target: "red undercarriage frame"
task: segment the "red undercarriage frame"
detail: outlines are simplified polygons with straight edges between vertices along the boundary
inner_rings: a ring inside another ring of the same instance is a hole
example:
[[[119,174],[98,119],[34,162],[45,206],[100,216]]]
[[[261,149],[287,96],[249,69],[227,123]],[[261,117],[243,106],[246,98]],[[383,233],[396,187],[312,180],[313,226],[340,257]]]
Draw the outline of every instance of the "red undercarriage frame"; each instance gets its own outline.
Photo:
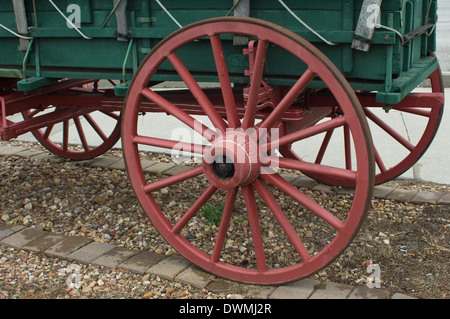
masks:
[[[17,91],[11,91],[0,96],[1,108],[0,139],[9,140],[31,131],[61,122],[80,114],[95,110],[114,111],[121,111],[124,106],[124,98],[115,96],[113,89],[98,91],[81,87],[85,84],[93,82],[93,80],[62,80],[56,84],[44,88],[37,92],[25,93]],[[336,100],[330,95],[325,92],[304,94],[302,102],[290,108],[281,119],[285,122],[291,123],[286,126],[298,129],[313,125],[324,117],[332,115],[338,107]],[[406,110],[410,113],[421,115],[426,110],[414,109],[426,105],[431,108],[443,106],[444,93],[411,93],[398,104],[388,106],[396,110]],[[179,108],[191,115],[206,115],[189,90],[160,91],[161,96],[169,98]],[[257,118],[264,119],[278,102],[282,87],[270,87],[266,84],[261,90],[261,95],[258,107]],[[14,123],[8,120],[7,116],[34,109],[42,109],[50,105],[64,107],[57,111]],[[226,116],[226,111],[221,96],[220,89],[207,89],[205,92],[221,116]],[[386,107],[376,101],[375,93],[359,93],[357,95],[363,107]],[[234,93],[239,106],[237,110],[241,119],[245,113],[246,89]],[[165,112],[154,103],[147,101],[142,101],[141,112]],[[6,88],[11,85],[11,81],[5,81],[2,86]]]

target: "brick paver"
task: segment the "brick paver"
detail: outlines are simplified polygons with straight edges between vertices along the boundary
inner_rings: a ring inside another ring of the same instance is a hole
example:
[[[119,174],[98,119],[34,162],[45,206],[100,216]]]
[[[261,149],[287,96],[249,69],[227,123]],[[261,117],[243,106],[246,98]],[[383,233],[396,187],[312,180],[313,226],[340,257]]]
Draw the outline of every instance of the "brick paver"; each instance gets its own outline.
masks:
[[[437,204],[450,204],[450,193],[444,193],[442,197],[439,198],[441,199],[438,199]]]
[[[32,157],[32,159],[37,160],[45,161],[50,162],[60,162],[64,160],[60,157],[56,155],[46,153],[43,153],[36,155]]]
[[[176,280],[193,286],[202,289],[200,288],[205,288],[214,278],[214,276],[201,270],[194,266],[193,266],[183,271],[178,275],[176,276]]]
[[[124,261],[118,265],[118,268],[122,268],[129,271],[142,274],[146,272],[150,267],[156,264],[162,260],[164,256],[153,252],[147,251],[143,251]]]
[[[0,243],[9,246],[13,247],[17,249],[21,249],[28,243],[46,234],[45,233],[44,231],[40,229],[32,227],[28,227],[7,237],[6,237],[0,241]]]
[[[167,163],[159,162],[146,168],[143,170],[146,172],[157,174],[161,174],[170,169],[175,167],[175,165],[170,163]]]
[[[393,190],[394,192],[394,188],[390,187],[382,186],[377,186],[375,187],[374,188],[373,197],[378,199],[382,198],[386,198]]]
[[[416,298],[400,293],[396,293],[392,295],[391,299],[416,299]]]
[[[50,247],[45,251],[46,254],[52,257],[66,258],[72,253],[84,246],[92,242],[93,240],[88,238],[75,236],[70,236]]]
[[[269,299],[308,299],[312,295],[316,288],[320,283],[320,281],[313,279],[305,279],[291,283],[278,287],[270,294]]]
[[[176,255],[168,257],[148,269],[147,272],[161,277],[162,278],[170,280],[174,280],[176,276],[191,265],[191,263],[183,257]]]
[[[354,289],[348,297],[348,299],[388,299],[390,294],[386,291],[381,289],[376,288],[372,288],[372,289],[366,286],[359,286]]]
[[[120,264],[129,258],[137,254],[138,252],[137,250],[133,250],[122,247],[117,247],[107,252],[94,260],[93,260],[92,264],[97,265],[101,265],[110,268],[114,269],[118,267],[119,265]]]
[[[108,168],[112,165],[121,160],[117,157],[101,157],[96,161],[91,164],[93,167],[97,167]]]
[[[298,187],[302,187],[306,188],[311,189],[318,185],[319,183],[316,181],[310,178],[307,178],[302,177],[295,179],[292,183],[294,186]]]
[[[20,152],[27,150],[26,148],[19,146],[1,146],[0,149],[0,155],[3,156],[9,156],[14,155]]]
[[[176,175],[183,172],[193,168],[192,166],[187,166],[177,165],[173,167],[172,167],[165,171],[164,170],[164,174],[169,175]]]
[[[429,203],[430,204],[436,204],[439,199],[443,196],[443,194],[438,192],[432,192],[425,191],[421,192],[418,192],[417,195],[412,198],[411,202],[415,204]]]
[[[329,185],[322,184],[318,184],[311,189],[314,191],[318,191],[326,193],[330,193],[334,187]]]
[[[157,164],[158,162],[145,159],[144,159],[140,161],[142,162],[141,163],[142,169],[145,169],[149,167]]]
[[[125,161],[123,159],[119,159],[121,160],[115,162],[108,167],[110,169],[125,170]]]
[[[42,236],[38,237],[38,238],[27,243],[21,248],[27,250],[34,252],[42,252],[46,250],[50,247],[64,240],[65,236],[62,234],[51,233],[47,233]]]
[[[29,149],[25,149],[24,151],[19,152],[14,155],[17,156],[24,158],[33,158],[34,156],[41,155],[45,153],[45,151]]]
[[[102,243],[93,241],[70,254],[66,258],[73,260],[83,263],[87,264],[93,262],[93,261],[109,251],[115,248],[113,244]]]
[[[329,282],[325,282],[320,285],[312,294],[308,299],[346,299],[350,294],[354,288],[354,287],[347,285],[337,283]]]
[[[25,228],[25,226],[21,225],[15,225],[11,226],[6,224],[0,224],[0,240],[9,236]]]
[[[394,190],[386,196],[387,199],[391,199],[403,202],[410,202],[418,193],[417,191],[402,189],[396,189]]]

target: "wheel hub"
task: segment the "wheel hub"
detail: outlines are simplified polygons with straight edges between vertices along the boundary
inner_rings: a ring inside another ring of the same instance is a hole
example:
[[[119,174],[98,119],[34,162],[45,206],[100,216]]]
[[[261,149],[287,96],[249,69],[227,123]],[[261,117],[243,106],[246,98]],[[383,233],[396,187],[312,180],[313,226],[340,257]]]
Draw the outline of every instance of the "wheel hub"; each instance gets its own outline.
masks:
[[[240,185],[246,185],[254,181],[259,174],[261,165],[258,154],[258,145],[256,139],[250,135],[239,131],[230,131],[215,139],[210,149],[204,154],[203,161],[204,172],[209,181],[218,188],[223,189],[228,189],[236,187]]]
[[[232,178],[235,172],[234,164],[231,162],[229,162],[229,159],[225,157],[218,158],[213,161],[211,169],[219,178],[225,179],[224,180]]]

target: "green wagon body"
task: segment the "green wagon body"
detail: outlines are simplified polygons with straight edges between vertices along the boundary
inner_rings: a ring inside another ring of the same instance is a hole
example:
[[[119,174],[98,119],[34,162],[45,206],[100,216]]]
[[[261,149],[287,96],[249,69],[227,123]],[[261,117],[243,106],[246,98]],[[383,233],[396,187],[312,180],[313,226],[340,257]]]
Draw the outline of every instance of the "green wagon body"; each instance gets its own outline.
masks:
[[[126,12],[129,38],[121,42],[117,37],[117,20],[114,14],[108,19],[114,4],[112,0],[67,0],[53,1],[67,17],[74,13],[69,5],[78,5],[81,12],[80,31],[91,40],[84,39],[75,29],[67,27],[67,22],[49,1],[37,0],[26,0],[25,5],[29,30],[27,36],[34,38],[28,51],[19,47],[19,39],[8,31],[0,28],[0,76],[34,77],[18,84],[22,90],[31,90],[53,79],[70,78],[113,79],[130,80],[147,53],[161,40],[179,27],[155,0],[128,0]],[[428,54],[436,49],[434,32],[421,35],[402,45],[400,36],[395,32],[380,28],[376,29],[369,52],[359,51],[351,48],[363,0],[333,0],[311,1],[285,0],[286,5],[307,24],[327,40],[337,45],[327,44],[306,28],[276,0],[260,0],[251,2],[250,16],[272,22],[293,31],[312,43],[330,58],[346,77],[355,89],[362,90],[378,91],[377,100],[383,103],[397,103],[437,68],[437,60]],[[393,28],[403,34],[436,22],[437,0],[386,0],[381,7],[381,25]],[[234,1],[213,1],[199,0],[194,2],[178,1],[162,1],[165,7],[179,24],[183,26],[200,20],[228,15]],[[215,81],[215,66],[208,42],[205,46],[200,41],[182,51],[183,60],[198,80]],[[295,79],[301,67],[294,67],[295,59],[281,54],[275,59],[271,59],[265,71],[265,80],[271,84],[292,84],[290,77]],[[241,46],[234,46],[230,40],[225,47],[232,81],[236,83],[247,83],[249,78],[244,76],[244,70],[248,68],[248,59],[243,59]],[[0,6],[0,23],[12,30],[17,30],[12,1],[1,1]],[[160,81],[180,79],[167,67],[168,72],[153,79]],[[275,49],[268,54],[279,54]]]

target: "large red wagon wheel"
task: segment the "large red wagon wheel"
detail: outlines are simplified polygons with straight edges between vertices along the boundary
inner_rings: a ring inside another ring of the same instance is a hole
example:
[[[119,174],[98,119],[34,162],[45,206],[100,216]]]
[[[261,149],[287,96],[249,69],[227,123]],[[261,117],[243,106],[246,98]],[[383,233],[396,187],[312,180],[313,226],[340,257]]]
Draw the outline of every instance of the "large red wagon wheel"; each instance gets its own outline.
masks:
[[[146,58],[135,75],[127,96],[122,125],[122,142],[127,169],[132,186],[145,212],[168,243],[189,260],[208,271],[230,279],[249,283],[270,284],[286,282],[307,276],[331,263],[349,244],[359,228],[370,205],[373,186],[373,158],[370,132],[361,107],[349,84],[328,59],[310,44],[295,34],[276,25],[258,19],[233,17],[211,19],[196,23],[179,30],[159,43]],[[344,125],[349,129],[357,150],[357,172],[277,156],[271,150],[279,145],[286,145]],[[264,131],[278,128],[279,120],[297,97],[316,76],[324,81],[341,106],[344,116],[307,129],[303,129],[281,137],[265,138]],[[276,56],[270,54],[275,47],[281,48],[306,65],[306,71],[299,71],[297,81],[270,114],[260,122],[255,120],[259,90],[261,86],[265,63]],[[238,117],[237,105],[226,62],[226,47],[234,34],[247,36],[257,41],[257,50],[250,80],[249,94],[243,117]],[[355,181],[356,186],[353,196],[339,199],[295,187],[270,166],[277,166],[291,172],[325,172],[331,175],[347,177]],[[170,151],[175,148],[202,155],[202,164],[171,176],[146,174],[141,164],[139,149],[146,146],[160,147]],[[153,75],[170,64],[187,85],[189,94],[194,95],[210,122],[196,120],[166,94],[150,89],[148,85]],[[141,102],[154,103],[171,118],[202,136],[208,143],[156,137],[145,133],[151,122],[144,124],[138,119]],[[184,61],[193,55],[184,55],[184,49],[202,46],[202,61],[212,61],[216,65],[227,116],[221,117],[208,96],[195,79],[196,74],[187,67]],[[206,207],[219,209],[221,216],[220,223],[211,226],[205,216]],[[335,206],[337,200],[343,201]]]
[[[120,138],[121,122],[121,112],[106,109],[86,107],[86,111],[82,111],[81,107],[62,105],[50,105],[45,107],[41,108],[24,111],[22,114],[25,119],[31,119],[45,114],[54,113],[64,109],[70,108],[74,108],[74,116],[63,121],[57,124],[51,124],[42,128],[31,131],[35,138],[47,149],[54,154],[68,159],[77,160],[84,160],[94,158],[106,152],[117,143]],[[98,82],[84,85],[84,89],[91,90],[98,90]]]
[[[440,67],[429,76],[431,85],[428,91],[410,95],[405,102],[398,105],[391,105],[388,109],[381,106],[366,105],[361,102],[372,132],[376,164],[375,184],[381,184],[400,176],[413,166],[422,156],[431,144],[438,130],[443,113],[444,105],[442,101],[439,105],[434,102],[428,105],[428,98],[444,92],[444,88]],[[345,130],[334,129],[326,132],[321,140],[317,140],[315,163],[326,163],[327,155],[335,162],[340,157],[342,166],[351,167],[353,154]],[[330,175],[308,174],[313,178],[327,184],[354,187],[354,182],[341,178],[337,179]],[[286,157],[299,159],[305,155],[295,152],[295,144],[281,151]],[[338,142],[333,143],[332,138],[337,136],[342,138],[337,138]],[[339,143],[340,147],[335,147]],[[414,104],[410,105],[409,101]]]

